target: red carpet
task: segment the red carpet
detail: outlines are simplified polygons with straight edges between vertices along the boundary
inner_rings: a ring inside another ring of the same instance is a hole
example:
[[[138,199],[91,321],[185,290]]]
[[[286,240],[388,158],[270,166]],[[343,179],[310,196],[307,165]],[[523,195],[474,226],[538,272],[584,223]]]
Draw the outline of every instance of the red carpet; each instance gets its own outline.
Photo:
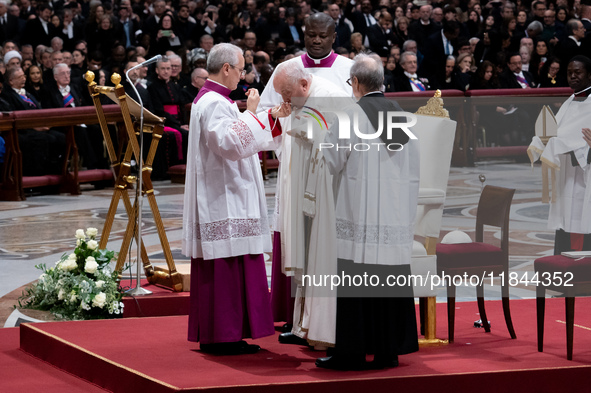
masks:
[[[0,330],[0,392],[7,393],[35,393],[39,392],[48,393],[105,393],[107,390],[90,383],[78,377],[65,372],[52,365],[38,359],[19,349],[19,328],[5,328]]]
[[[189,311],[189,292],[173,292],[170,288],[166,288],[159,286],[149,284],[145,279],[140,281],[142,287],[152,292],[152,294],[145,296],[128,297],[128,296],[123,297],[124,309],[123,318],[167,316],[184,315],[188,315]],[[121,285],[129,285],[135,289],[136,281],[129,284],[129,280],[124,280]]]
[[[278,344],[276,337],[256,340],[265,350],[255,355],[220,357],[202,354],[197,344],[186,342],[187,317],[135,318],[105,321],[68,322],[21,325],[21,348],[28,352],[57,366],[115,392],[194,392],[206,390],[241,392],[300,392],[304,388],[307,393],[323,391],[355,392],[371,389],[385,391],[422,388],[440,392],[571,392],[582,392],[581,387],[586,386],[591,368],[591,315],[587,312],[591,299],[577,299],[574,360],[566,361],[564,314],[564,299],[547,299],[545,353],[537,353],[535,317],[535,300],[515,300],[511,302],[517,340],[510,340],[504,324],[500,302],[491,301],[486,304],[493,331],[489,334],[471,326],[478,317],[476,303],[459,303],[456,312],[456,343],[447,346],[422,349],[417,353],[400,357],[400,367],[384,371],[340,372],[319,369],[314,366],[315,359],[323,354],[302,347]],[[445,304],[438,304],[438,337],[446,338]]]

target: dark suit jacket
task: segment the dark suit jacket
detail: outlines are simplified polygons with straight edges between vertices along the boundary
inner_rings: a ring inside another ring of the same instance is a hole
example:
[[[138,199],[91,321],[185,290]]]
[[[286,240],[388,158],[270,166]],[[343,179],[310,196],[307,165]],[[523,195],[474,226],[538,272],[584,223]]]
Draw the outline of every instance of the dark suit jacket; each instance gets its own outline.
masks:
[[[0,96],[9,104],[11,111],[27,110],[36,109],[40,109],[41,105],[31,94],[27,93],[27,97],[28,97],[33,101],[34,105],[29,104],[22,99],[16,91],[7,84],[6,84]]]
[[[302,29],[300,25],[296,22],[294,25],[299,36],[299,42],[295,44],[289,25],[286,23],[282,23],[279,29],[279,36],[280,40],[284,41],[287,46],[296,45],[300,47],[304,47],[304,34]]]
[[[364,41],[367,34],[368,27],[367,26],[367,22],[365,16],[365,14],[359,11],[356,11],[351,14],[351,22],[353,23],[354,27],[354,31],[362,34]],[[376,23],[377,25],[377,21],[376,19]]]
[[[515,74],[508,69],[504,70],[499,76],[499,80],[500,88],[515,88],[520,89],[522,87],[517,80]],[[533,75],[527,71],[523,71],[523,75],[531,88],[536,88]]]
[[[437,32],[441,31],[441,26],[437,25],[433,21],[428,25],[424,25],[418,20],[409,24],[409,37],[417,42],[418,47],[423,53],[425,43],[430,36]]]
[[[403,74],[400,76],[395,77],[394,82],[395,90],[396,92],[407,91],[413,91],[410,80],[406,75]],[[421,79],[426,79],[426,81],[421,80],[421,82],[425,87],[426,91],[431,89],[428,79],[418,77]]]
[[[429,79],[438,80],[445,80],[445,68],[447,56],[445,53],[443,39],[441,32],[437,30],[437,32],[429,36],[424,45],[424,52],[425,56],[420,66],[421,75],[426,75]]]
[[[63,97],[56,83],[45,83],[44,86],[45,91],[43,95],[43,99],[42,104],[43,108],[64,108]],[[71,83],[70,86],[70,93],[74,99],[74,105],[77,107],[86,106],[82,99],[82,93],[76,85]]]
[[[581,20],[582,23],[586,30],[585,37],[587,37],[591,36],[591,22],[590,22],[587,20]]]
[[[58,34],[57,28],[51,23],[48,23],[48,33],[46,33],[41,22],[38,17],[27,21],[24,32],[21,42],[23,44],[31,44],[35,48],[40,44],[51,47],[51,39]]]
[[[12,15],[7,12],[7,22],[1,26],[0,31],[0,37],[3,42],[7,40],[14,40],[18,42],[21,40],[19,35],[20,31],[20,19],[17,17]]]
[[[370,44],[370,48],[375,52],[382,57],[388,57],[390,50],[391,46],[398,43],[397,37],[393,33],[392,31],[386,34],[379,24],[370,26],[367,30],[367,36]]]
[[[388,112],[397,111],[402,112],[403,110],[397,102],[385,98],[383,93],[373,93],[365,96],[361,97],[358,103],[368,117],[375,130],[378,130],[379,126],[379,121],[380,111],[383,118],[382,121],[382,125],[387,124],[387,120]],[[405,132],[400,129],[392,129],[392,138],[388,140],[385,126],[383,127],[380,137],[385,144],[394,143],[406,144],[410,138]],[[403,122],[402,118],[397,122]]]

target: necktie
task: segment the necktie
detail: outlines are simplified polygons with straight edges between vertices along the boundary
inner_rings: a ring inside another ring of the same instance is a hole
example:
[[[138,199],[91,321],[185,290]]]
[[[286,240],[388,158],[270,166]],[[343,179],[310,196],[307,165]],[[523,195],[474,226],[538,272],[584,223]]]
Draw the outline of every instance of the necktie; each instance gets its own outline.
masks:
[[[371,26],[371,22],[368,15],[366,13],[365,15],[366,19],[366,23],[368,27]]]

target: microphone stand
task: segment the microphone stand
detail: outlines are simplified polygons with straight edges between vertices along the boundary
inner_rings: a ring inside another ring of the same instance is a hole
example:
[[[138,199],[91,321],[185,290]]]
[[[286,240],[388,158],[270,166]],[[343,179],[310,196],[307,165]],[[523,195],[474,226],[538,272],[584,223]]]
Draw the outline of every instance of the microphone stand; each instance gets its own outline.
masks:
[[[154,58],[129,69],[126,74],[126,77],[137,96],[140,104],[140,155],[138,159],[139,163],[139,172],[137,180],[136,202],[137,210],[137,218],[136,222],[137,228],[137,256],[136,287],[124,292],[127,296],[140,296],[152,294],[153,292],[141,287],[141,270],[140,266],[141,258],[142,230],[142,217],[143,197],[142,193],[143,179],[143,139],[144,133],[143,129],[144,115],[144,106],[143,101],[129,75],[131,71],[142,66],[146,65],[146,63],[153,62]],[[157,56],[159,60],[162,56]]]

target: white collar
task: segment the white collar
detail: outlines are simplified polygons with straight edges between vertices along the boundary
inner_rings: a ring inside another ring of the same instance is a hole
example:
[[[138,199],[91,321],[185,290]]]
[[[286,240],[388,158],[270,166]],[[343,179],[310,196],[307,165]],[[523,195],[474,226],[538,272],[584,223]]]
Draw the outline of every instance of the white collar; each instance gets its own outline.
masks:
[[[577,38],[575,36],[571,35],[567,37],[571,39],[578,45],[576,46],[580,46],[581,45],[581,41],[577,40]]]
[[[58,85],[59,90],[62,95],[64,96],[70,93],[70,87],[71,86],[67,85],[64,87]]]
[[[419,79],[418,78],[418,77],[416,73],[415,74],[411,74],[405,71],[404,70],[404,74],[409,78]]]
[[[22,95],[26,95],[26,90],[24,88],[20,89],[13,88],[14,91],[18,94],[22,96]]]
[[[331,50],[328,55],[322,58],[318,59],[311,58],[307,52],[306,55],[311,61],[312,61],[316,64],[320,64],[322,60],[326,59],[327,58],[332,55],[333,51]]]
[[[369,92],[365,94],[364,93],[364,97],[368,95],[378,93],[383,93],[380,91],[372,91],[370,92]]]
[[[425,26],[430,25],[431,21],[430,23],[430,19],[428,23],[426,23],[421,19],[419,19],[421,23],[421,24]]]
[[[591,89],[591,86],[588,87],[578,92],[575,92],[574,94],[575,96],[588,90]]]

